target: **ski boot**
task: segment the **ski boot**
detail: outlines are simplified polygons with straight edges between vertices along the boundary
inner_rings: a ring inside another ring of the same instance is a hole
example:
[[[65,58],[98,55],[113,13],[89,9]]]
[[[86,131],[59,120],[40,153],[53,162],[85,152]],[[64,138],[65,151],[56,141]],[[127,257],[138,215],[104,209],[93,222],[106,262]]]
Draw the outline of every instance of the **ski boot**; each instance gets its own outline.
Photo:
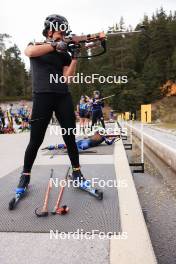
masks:
[[[97,189],[92,187],[91,185],[91,181],[90,180],[86,180],[83,176],[83,175],[80,170],[80,168],[73,168],[73,171],[71,176],[70,176],[73,181],[74,187],[77,187],[82,190],[87,192],[91,195],[98,199],[98,200],[102,200],[103,198],[103,192],[101,192],[101,191]]]
[[[13,210],[16,206],[20,199],[23,198],[27,190],[29,182],[30,182],[30,174],[28,174],[22,173],[20,179],[19,183],[16,189],[16,194],[14,198],[12,198],[12,199],[9,203],[9,210]]]

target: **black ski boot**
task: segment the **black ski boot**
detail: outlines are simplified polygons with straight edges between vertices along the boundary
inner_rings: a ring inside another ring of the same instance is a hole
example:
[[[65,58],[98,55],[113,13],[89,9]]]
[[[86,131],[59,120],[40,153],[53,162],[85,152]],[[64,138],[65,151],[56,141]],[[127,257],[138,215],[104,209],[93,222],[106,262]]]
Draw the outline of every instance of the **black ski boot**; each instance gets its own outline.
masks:
[[[28,174],[22,173],[20,178],[19,183],[16,189],[16,194],[14,198],[12,198],[12,199],[9,203],[9,210],[13,210],[19,201],[25,194],[28,187],[28,185],[30,181],[30,174]]]
[[[82,190],[87,192],[91,195],[95,197],[99,200],[102,200],[103,198],[103,192],[99,191],[98,189],[94,188],[91,186],[91,182],[90,180],[86,180],[83,176],[83,174],[82,174],[80,169],[78,168],[73,168],[72,177],[73,182],[74,186],[75,187],[76,187]]]
[[[80,168],[73,168],[72,177],[73,181],[76,181],[81,182],[82,179],[83,181],[86,180],[83,176],[82,172],[81,172]]]

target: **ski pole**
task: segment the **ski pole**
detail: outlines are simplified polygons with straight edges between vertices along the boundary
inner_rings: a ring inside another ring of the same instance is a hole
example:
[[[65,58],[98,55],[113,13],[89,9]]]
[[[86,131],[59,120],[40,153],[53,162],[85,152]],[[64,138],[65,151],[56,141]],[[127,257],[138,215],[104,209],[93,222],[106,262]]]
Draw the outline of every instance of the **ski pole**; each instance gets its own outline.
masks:
[[[49,195],[52,188],[51,179],[52,179],[54,170],[52,168],[51,170],[50,178],[49,180],[47,189],[45,194],[44,203],[42,208],[40,211],[40,208],[36,208],[35,210],[35,214],[39,217],[44,217],[48,216],[48,207]]]
[[[63,215],[68,213],[69,209],[67,206],[68,205],[64,205],[60,207],[60,203],[62,198],[65,187],[66,186],[62,186],[58,196],[58,198],[56,202],[56,204],[52,212],[53,215],[58,214]],[[70,165],[67,171],[65,179],[67,180],[68,174],[69,176],[70,167]]]

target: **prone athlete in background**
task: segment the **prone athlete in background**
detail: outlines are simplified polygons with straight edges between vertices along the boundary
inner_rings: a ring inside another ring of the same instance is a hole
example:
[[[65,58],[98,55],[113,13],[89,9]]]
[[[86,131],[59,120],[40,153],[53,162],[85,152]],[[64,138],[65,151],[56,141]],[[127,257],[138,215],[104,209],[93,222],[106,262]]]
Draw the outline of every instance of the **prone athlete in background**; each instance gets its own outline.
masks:
[[[85,150],[90,148],[99,146],[100,144],[104,142],[108,145],[111,145],[121,136],[117,135],[101,135],[97,130],[94,135],[89,137],[89,138],[76,141],[77,146],[79,150]],[[66,145],[64,144],[59,144],[57,145],[51,145],[44,148],[41,150],[47,150],[62,149],[66,149]]]

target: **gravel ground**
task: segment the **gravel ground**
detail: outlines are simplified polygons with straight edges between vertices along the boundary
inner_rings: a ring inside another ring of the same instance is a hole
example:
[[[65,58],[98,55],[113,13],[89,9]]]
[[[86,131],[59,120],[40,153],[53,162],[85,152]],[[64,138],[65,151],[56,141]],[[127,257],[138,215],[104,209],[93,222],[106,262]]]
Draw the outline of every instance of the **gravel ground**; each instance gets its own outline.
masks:
[[[134,179],[137,190],[142,208],[143,208],[144,214],[154,249],[159,264],[176,264],[176,250],[175,252],[176,244],[176,174],[173,172],[164,164],[150,151],[145,148],[145,174],[134,174]],[[139,161],[140,157],[140,153],[139,149],[133,141],[133,151],[131,154],[128,150],[128,156],[131,161]],[[135,140],[137,143],[139,142]]]

